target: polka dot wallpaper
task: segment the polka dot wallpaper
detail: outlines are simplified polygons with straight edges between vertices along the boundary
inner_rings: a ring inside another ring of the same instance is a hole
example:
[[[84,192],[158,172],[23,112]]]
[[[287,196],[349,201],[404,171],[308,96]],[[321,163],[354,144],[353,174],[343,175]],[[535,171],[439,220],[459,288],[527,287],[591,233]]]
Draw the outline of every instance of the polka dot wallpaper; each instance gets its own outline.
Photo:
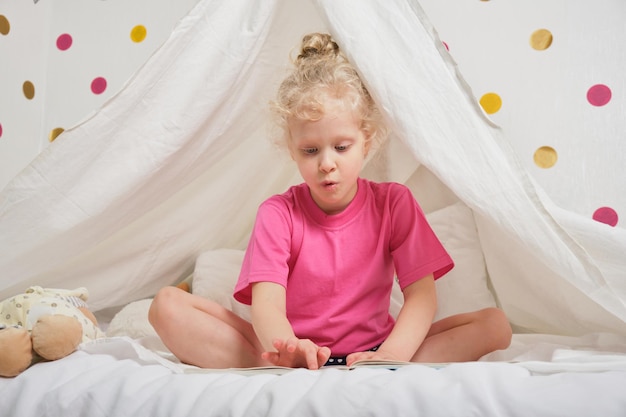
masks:
[[[132,75],[167,38],[181,17],[196,4],[197,0],[8,0],[0,2],[0,189],[66,129],[75,125],[95,111],[117,92]]]
[[[559,206],[611,226],[626,227],[626,85],[626,2],[619,0],[580,1],[562,0],[419,0],[421,4],[489,118],[503,128],[505,139],[511,143],[531,176]]]
[[[626,4],[623,0],[578,1],[562,0],[420,0],[422,5],[487,115],[504,130],[504,136],[517,152],[530,175],[559,206],[613,227],[624,227],[626,214],[626,82],[623,71],[626,66]],[[65,129],[86,118],[114,94],[167,37],[179,20],[198,0],[19,0],[0,2],[0,189]]]

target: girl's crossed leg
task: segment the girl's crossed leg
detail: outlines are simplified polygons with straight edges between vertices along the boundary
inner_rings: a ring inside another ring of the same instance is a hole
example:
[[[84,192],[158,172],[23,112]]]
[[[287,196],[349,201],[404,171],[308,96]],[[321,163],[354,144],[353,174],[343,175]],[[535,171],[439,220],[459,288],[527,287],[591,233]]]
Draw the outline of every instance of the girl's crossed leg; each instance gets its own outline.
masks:
[[[264,350],[259,341],[251,324],[213,301],[188,293],[175,287],[165,287],[158,292],[151,305],[149,313],[150,322],[168,349],[183,362],[205,368],[250,367],[271,365],[260,357]],[[433,323],[423,343],[411,360],[415,362],[454,362],[473,361],[490,352],[508,347],[511,339],[511,328],[505,315],[500,309],[488,308],[479,311],[451,316]]]
[[[270,364],[261,359],[263,349],[250,323],[218,304],[202,297],[194,295],[175,287],[165,287],[157,293],[149,309],[149,320],[167,348],[182,362],[206,368],[252,367]]]
[[[494,351],[507,348],[510,344],[512,331],[507,318],[502,310],[495,308],[488,308],[474,312],[458,314],[445,318],[433,323],[424,341],[412,359],[413,362],[429,362],[433,363],[474,361],[487,354]]]

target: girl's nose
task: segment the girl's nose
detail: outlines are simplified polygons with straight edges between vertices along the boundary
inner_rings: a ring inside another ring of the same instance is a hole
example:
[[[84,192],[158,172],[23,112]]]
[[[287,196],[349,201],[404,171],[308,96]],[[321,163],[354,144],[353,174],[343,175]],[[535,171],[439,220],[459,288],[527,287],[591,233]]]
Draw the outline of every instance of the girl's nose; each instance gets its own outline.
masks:
[[[331,172],[336,168],[336,164],[332,154],[331,152],[325,151],[320,155],[321,159],[320,158],[320,163],[319,170],[325,173]]]

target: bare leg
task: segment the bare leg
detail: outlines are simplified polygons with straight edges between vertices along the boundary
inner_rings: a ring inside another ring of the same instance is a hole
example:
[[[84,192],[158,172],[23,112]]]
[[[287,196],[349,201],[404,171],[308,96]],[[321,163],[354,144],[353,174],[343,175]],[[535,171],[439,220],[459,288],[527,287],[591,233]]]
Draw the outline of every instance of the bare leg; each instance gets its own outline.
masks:
[[[193,295],[174,287],[166,287],[161,289],[152,302],[149,312],[149,320],[168,349],[183,362],[206,368],[247,367],[267,365],[261,358],[262,348],[250,323],[214,302],[199,296]]]
[[[508,347],[511,340],[512,331],[507,319],[501,310],[494,308],[488,308],[479,311],[451,316],[434,323],[422,344],[412,359],[415,362],[452,362],[473,361],[490,352]]]

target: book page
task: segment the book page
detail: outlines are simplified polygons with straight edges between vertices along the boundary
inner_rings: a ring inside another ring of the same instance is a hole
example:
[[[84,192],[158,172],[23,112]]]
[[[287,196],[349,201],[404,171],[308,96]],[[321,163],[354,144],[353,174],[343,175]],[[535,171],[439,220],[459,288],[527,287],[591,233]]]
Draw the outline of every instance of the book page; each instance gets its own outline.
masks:
[[[426,366],[438,369],[447,366],[449,363],[419,363],[400,361],[364,360],[356,362],[350,366],[344,365],[333,365],[321,367],[318,371],[330,369],[343,370],[353,370],[359,368],[377,368],[393,370],[410,365],[417,365]],[[267,373],[279,375],[301,368],[294,368],[270,365],[271,366],[243,368],[226,368],[222,369],[190,367],[185,369],[184,373],[225,373],[254,374]]]

